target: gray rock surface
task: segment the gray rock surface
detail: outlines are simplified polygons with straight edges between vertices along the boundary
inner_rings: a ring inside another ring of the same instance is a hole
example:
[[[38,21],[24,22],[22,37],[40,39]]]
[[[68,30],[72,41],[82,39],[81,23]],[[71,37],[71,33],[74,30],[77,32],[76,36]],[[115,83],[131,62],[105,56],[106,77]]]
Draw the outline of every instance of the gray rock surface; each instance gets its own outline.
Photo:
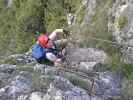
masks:
[[[16,65],[3,64],[1,64],[0,67],[0,72],[9,73],[11,73],[16,70]]]
[[[0,80],[3,80],[5,78],[6,79],[10,78],[10,74],[11,76],[16,70],[16,65],[2,64],[0,66]]]
[[[48,99],[43,99],[43,95],[45,95],[41,92],[33,92],[30,97],[30,100],[46,100]]]
[[[128,64],[132,64],[133,62],[133,47],[125,47],[124,49],[123,47],[122,54],[123,52],[124,62],[126,62]]]
[[[30,73],[26,72],[20,72],[20,74],[15,77],[9,85],[11,86],[8,88],[8,94],[11,95],[15,95],[21,93],[27,93],[31,91],[32,81],[32,77]]]
[[[80,70],[87,71],[92,71],[95,66],[100,63],[103,64],[104,64],[107,58],[108,58],[105,52],[104,51],[93,48],[73,48],[69,49],[67,54],[66,56],[67,60],[66,58],[66,63],[68,63],[68,65],[76,68]]]
[[[18,96],[17,100],[30,100],[28,98],[30,97],[27,95],[21,95],[19,96]]]
[[[50,84],[50,88],[49,88],[47,93],[46,94],[45,96],[44,94],[44,100],[90,100],[89,97],[89,96],[86,92],[86,91],[80,88],[76,87],[73,86],[69,81],[65,79],[60,77],[56,77],[53,83]]]
[[[61,70],[55,67],[49,65],[41,64],[37,64],[35,60],[32,57],[30,52],[25,54],[20,54],[12,55],[7,59],[14,59],[14,61],[18,63],[15,64],[17,65],[3,64],[0,65],[0,69],[1,79],[5,79],[5,77],[10,76],[4,80],[10,82],[0,87],[0,96],[1,100],[34,100],[35,97],[36,99],[37,100],[105,100],[110,98],[113,100],[115,100],[120,97],[120,86],[121,80],[120,76],[114,73],[110,72],[98,72],[90,74],[90,72],[95,72],[94,68],[96,66],[100,68],[105,62],[107,58],[107,56],[105,52],[104,51],[93,48],[69,48],[68,51],[69,51],[66,56],[66,58],[67,56],[66,63],[68,59],[70,62],[69,66],[65,66],[65,70]],[[76,70],[72,71],[72,70],[68,71],[67,72],[67,68],[69,70],[69,69],[73,68]],[[84,71],[88,72],[89,73],[85,73]],[[2,76],[3,72],[5,74]],[[84,77],[84,75],[86,76],[88,77]]]
[[[27,71],[19,71],[21,72],[16,71],[16,65],[11,65],[7,64],[3,65],[0,65],[0,73],[10,73],[10,70],[13,70],[15,74],[11,76],[10,75],[11,79],[9,79],[9,83],[5,84],[5,86],[1,87],[0,90],[0,96],[1,100],[34,100],[35,97],[36,99],[37,100],[106,100],[103,98],[111,98],[114,100],[120,96],[120,86],[121,80],[119,76],[113,73],[109,72],[99,72],[98,75],[100,77],[93,77],[94,79],[94,83],[93,82],[91,78],[90,79],[86,79],[88,83],[86,89],[82,89],[80,86],[75,84],[85,84],[80,81],[81,80],[76,81],[76,79],[72,78],[71,77],[70,74],[74,74],[80,79],[85,78],[73,72],[65,72],[65,71],[61,74],[57,73],[60,72],[57,68],[50,66],[46,65],[38,64],[31,65],[34,72],[35,70],[36,74],[31,70]],[[84,51],[88,51],[86,52],[89,53],[88,50],[90,50],[92,55],[94,54],[94,56],[89,57],[89,58],[88,62],[80,62],[79,66],[83,66],[81,68],[83,69],[88,68],[88,70],[92,70],[93,72],[93,66],[94,66],[101,61],[102,62],[106,54],[105,54],[101,51],[96,50],[98,49],[91,49],[93,48],[85,50],[83,49],[79,49],[80,53]],[[74,61],[80,61],[80,59],[74,59]],[[71,57],[76,57],[76,53],[73,53],[74,56]],[[20,56],[15,57],[15,59],[19,58]],[[71,78],[71,80],[71,82],[67,79]],[[87,56],[82,58],[83,59],[89,56],[85,55]],[[101,52],[102,53],[104,54],[102,56]],[[93,84],[95,85],[93,87],[92,84]],[[36,75],[36,79],[34,78]],[[81,82],[82,83],[79,83],[77,82]],[[29,64],[26,65],[29,66]],[[91,51],[94,50],[96,51]],[[90,62],[93,61],[95,62]]]
[[[132,57],[131,57],[133,53],[132,52],[131,48],[133,48],[132,46],[133,32],[133,5],[132,0],[119,0],[115,2],[114,2],[113,6],[111,12],[112,10],[112,14],[110,16],[114,17],[114,22],[112,19],[112,26],[110,27],[109,25],[109,29],[111,29],[111,31],[112,31],[115,38],[118,43],[118,44],[123,45],[122,51],[123,55],[123,58],[125,63],[130,63],[131,65],[132,61]],[[117,27],[121,25],[121,28]],[[112,27],[113,25],[113,28],[110,28]],[[122,24],[123,23],[125,24]]]
[[[94,69],[93,68],[99,63],[95,62],[80,62],[79,67],[78,69],[83,70],[89,71],[93,71]]]
[[[13,2],[13,0],[5,0],[6,6],[8,8],[10,8],[12,6]]]
[[[86,8],[86,9],[85,13],[86,11],[85,17],[82,23],[82,26],[88,24],[90,24],[92,20],[92,14],[93,16],[95,12],[94,11],[98,3],[96,2],[99,0],[82,0],[82,6],[83,4]]]
[[[120,87],[121,89],[121,74],[119,74],[108,72],[104,72],[102,73],[103,72],[99,73],[99,78],[100,79],[96,80],[97,87],[96,90],[96,94],[101,94],[105,97],[103,98],[108,98],[113,97],[111,98],[115,97],[113,98],[119,98],[121,92]]]
[[[4,59],[4,62],[8,63],[9,62],[15,64],[24,64],[22,65],[29,64],[35,64],[36,62],[36,61],[32,56],[31,51],[29,51],[23,54],[17,54],[11,55],[2,59]]]
[[[0,100],[13,100],[17,99],[17,97],[21,95],[21,94],[30,93],[31,89],[32,90],[31,86],[32,88],[32,77],[30,73],[26,72],[20,72],[19,75],[15,76],[11,81],[10,83],[9,83],[4,87],[0,89],[0,98],[3,98]],[[6,98],[8,99],[3,99]]]

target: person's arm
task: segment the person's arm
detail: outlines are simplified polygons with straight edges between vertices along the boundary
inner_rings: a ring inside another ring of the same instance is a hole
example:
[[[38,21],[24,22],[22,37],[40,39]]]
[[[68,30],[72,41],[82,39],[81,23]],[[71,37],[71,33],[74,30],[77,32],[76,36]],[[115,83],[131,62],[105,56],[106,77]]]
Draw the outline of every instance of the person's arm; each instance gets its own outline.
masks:
[[[46,53],[46,57],[49,61],[54,62],[59,58],[55,57],[57,56],[53,54],[54,53],[48,52]]]
[[[50,41],[51,40],[55,40],[55,38],[56,38],[58,33],[62,33],[63,31],[63,29],[58,29],[54,30],[49,36]]]
[[[61,59],[55,56],[53,53],[49,52],[47,53],[46,54],[46,58],[50,61],[54,63],[54,66],[60,66],[61,64]]]

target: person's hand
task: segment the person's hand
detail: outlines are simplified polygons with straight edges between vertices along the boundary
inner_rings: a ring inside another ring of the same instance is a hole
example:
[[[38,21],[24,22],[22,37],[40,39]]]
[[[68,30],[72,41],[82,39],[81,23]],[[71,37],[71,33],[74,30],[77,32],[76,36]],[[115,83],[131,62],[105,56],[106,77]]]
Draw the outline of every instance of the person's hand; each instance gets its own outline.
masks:
[[[63,65],[62,61],[59,57],[54,63],[54,66],[57,67],[62,67]]]

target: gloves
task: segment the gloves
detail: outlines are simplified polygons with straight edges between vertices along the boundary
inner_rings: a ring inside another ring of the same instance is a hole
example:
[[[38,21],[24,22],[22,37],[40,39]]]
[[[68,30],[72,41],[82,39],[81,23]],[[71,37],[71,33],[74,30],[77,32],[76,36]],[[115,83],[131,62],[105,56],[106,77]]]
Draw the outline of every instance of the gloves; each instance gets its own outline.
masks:
[[[67,30],[63,29],[63,31],[65,35],[69,35],[71,33]]]
[[[57,29],[53,31],[56,33],[64,32],[63,31],[63,29]]]

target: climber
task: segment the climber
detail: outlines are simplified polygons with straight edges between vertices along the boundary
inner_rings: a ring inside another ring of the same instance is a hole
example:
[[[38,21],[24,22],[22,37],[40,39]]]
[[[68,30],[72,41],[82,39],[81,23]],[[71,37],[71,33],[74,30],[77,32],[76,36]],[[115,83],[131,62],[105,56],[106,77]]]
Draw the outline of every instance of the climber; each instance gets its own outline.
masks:
[[[35,43],[32,47],[32,56],[38,60],[36,61],[39,61],[43,59],[46,59],[54,63],[55,66],[60,66],[62,64],[62,60],[61,56],[64,55],[65,51],[65,47],[67,42],[67,39],[57,40],[56,40],[58,32],[59,33],[63,33],[67,35],[68,33],[69,35],[69,31],[67,31],[63,29],[58,29],[54,30],[48,37],[47,33],[41,33],[37,38],[37,40],[36,45]],[[58,50],[60,49],[61,49],[59,53]]]

